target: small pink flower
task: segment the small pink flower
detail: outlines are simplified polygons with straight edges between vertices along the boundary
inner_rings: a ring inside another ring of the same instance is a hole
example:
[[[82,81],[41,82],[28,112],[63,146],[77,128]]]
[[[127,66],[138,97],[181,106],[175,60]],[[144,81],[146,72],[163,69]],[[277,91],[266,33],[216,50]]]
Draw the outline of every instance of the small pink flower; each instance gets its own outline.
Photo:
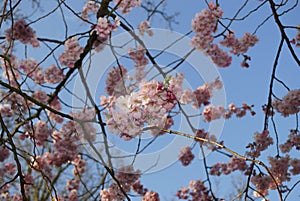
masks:
[[[180,153],[178,157],[183,166],[188,166],[194,158],[194,154],[192,153],[191,148],[192,147],[189,146],[185,147],[181,148],[181,149]]]

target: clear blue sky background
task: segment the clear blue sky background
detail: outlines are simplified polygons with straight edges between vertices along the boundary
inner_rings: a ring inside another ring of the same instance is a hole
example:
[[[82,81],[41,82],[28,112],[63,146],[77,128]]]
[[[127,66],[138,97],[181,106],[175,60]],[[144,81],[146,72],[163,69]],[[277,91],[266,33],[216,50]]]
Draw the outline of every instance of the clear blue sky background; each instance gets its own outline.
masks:
[[[250,67],[247,69],[240,67],[241,57],[233,57],[233,64],[228,68],[224,69],[218,68],[220,74],[225,86],[227,103],[235,102],[237,106],[245,102],[250,105],[254,103],[254,109],[258,114],[253,117],[249,115],[241,119],[234,118],[226,121],[220,140],[225,140],[225,145],[243,154],[246,146],[252,139],[254,132],[258,131],[262,131],[264,124],[264,115],[261,110],[261,106],[266,103],[269,89],[270,76],[277,48],[279,44],[279,31],[274,22],[272,17],[257,32],[260,42],[248,52],[251,57]],[[158,191],[161,196],[161,200],[176,200],[175,195],[176,191],[182,186],[187,186],[191,179],[206,179],[203,169],[203,165],[202,160],[197,159],[197,155],[191,166],[184,167],[178,162],[161,171],[155,173],[147,174],[142,178],[142,181],[148,189]],[[175,12],[180,12],[176,19],[179,23],[178,25],[172,24],[175,31],[183,34],[191,30],[191,21],[195,14],[206,7],[204,1],[190,0],[167,0],[167,13],[171,14]],[[284,47],[277,71],[277,77],[283,81],[292,89],[300,88],[299,77],[299,68],[291,57],[285,45]],[[65,31],[63,24],[61,22],[61,15],[57,12],[52,15],[51,22],[46,18],[33,25],[36,30],[39,37],[44,37],[64,39]],[[241,37],[245,31],[252,33],[256,28],[265,18],[271,14],[268,2],[256,13],[252,15],[244,21],[235,22],[230,28],[235,31],[237,36]],[[213,188],[227,199],[228,193],[234,192],[236,187],[232,185],[230,176],[223,177],[212,177],[212,181],[218,184]],[[281,142],[285,141],[290,129],[295,127],[295,118],[284,119],[276,115],[277,128]],[[240,5],[240,1],[232,0],[219,2],[225,17],[232,17],[234,12],[236,12]],[[69,23],[69,35],[78,31],[84,31],[88,30],[86,26],[76,24],[77,20],[70,12],[64,11],[66,19]],[[295,25],[300,24],[300,9],[298,5],[296,9],[282,18],[283,24],[290,25]],[[140,10],[134,10],[126,18],[135,28],[140,21],[145,20],[145,13]],[[208,156],[208,163],[212,165],[212,161],[227,161],[227,158],[213,153]],[[165,28],[166,24],[161,18],[155,18],[151,27],[158,28]],[[275,84],[275,93],[281,98],[286,92],[280,84]],[[47,12],[56,1],[45,1],[41,3],[41,7]],[[260,1],[250,0],[246,10],[248,11],[261,3]],[[81,10],[83,3],[81,2],[73,8],[77,11]],[[27,5],[22,5],[29,15],[32,11]],[[295,36],[296,31],[288,32],[290,37]],[[296,192],[296,194],[290,200],[300,199]],[[188,76],[190,72],[186,72],[179,67],[178,71],[183,71]],[[38,17],[38,13],[35,13],[31,19],[36,19],[34,16]],[[172,138],[168,139],[165,136],[164,140],[171,142]],[[300,48],[294,50],[299,55]],[[276,153],[274,148],[270,152],[274,152],[273,157]],[[237,180],[239,174],[235,174],[237,177],[233,180]],[[199,153],[196,147],[195,154]],[[300,187],[294,190],[299,192]],[[199,85],[204,84],[200,80]],[[294,152],[296,157],[300,155]],[[244,16],[244,12],[239,16]],[[298,175],[295,179],[300,179]],[[45,56],[41,53],[40,57]],[[194,83],[199,82],[196,79]]]

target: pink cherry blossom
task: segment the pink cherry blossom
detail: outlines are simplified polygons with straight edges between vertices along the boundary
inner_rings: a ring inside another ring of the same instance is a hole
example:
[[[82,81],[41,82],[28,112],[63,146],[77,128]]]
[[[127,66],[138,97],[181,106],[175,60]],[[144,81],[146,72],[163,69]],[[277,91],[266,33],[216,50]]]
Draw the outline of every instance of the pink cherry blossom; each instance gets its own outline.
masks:
[[[176,195],[179,199],[183,199],[192,201],[205,200],[213,200],[213,199],[209,192],[209,189],[205,186],[203,181],[199,180],[191,180],[189,184],[188,188],[182,187],[176,194]]]
[[[272,181],[272,179],[267,175],[259,174],[251,177],[251,181],[255,186],[257,190],[260,193],[255,193],[256,197],[260,197],[268,195],[269,188]]]
[[[256,132],[254,136],[255,141],[253,142],[255,143],[251,143],[246,147],[250,148],[250,151],[246,151],[246,155],[251,156],[249,157],[255,158],[260,156],[262,151],[266,150],[269,146],[273,144],[273,138],[269,135],[269,131],[268,130],[264,130],[262,133]]]
[[[19,20],[15,22],[11,28],[5,31],[6,37],[7,42],[9,43],[13,40],[18,40],[24,44],[30,44],[34,47],[39,47],[39,42],[36,36],[36,34],[34,30],[26,23],[24,19],[19,19]]]
[[[117,5],[119,10],[122,10],[120,11],[124,14],[127,14],[135,7],[141,6],[142,0],[114,0],[115,5]]]
[[[139,34],[142,36],[144,36],[145,32],[146,33],[150,36],[154,35],[153,34],[153,32],[154,31],[150,30],[150,24],[152,24],[148,21],[147,20],[140,22],[140,24],[138,26]]]
[[[109,96],[115,96],[117,97],[124,94],[124,90],[126,91],[124,88],[124,84],[126,77],[127,73],[127,69],[122,66],[118,66],[118,67],[111,68],[111,69],[108,74],[106,80],[106,91]]]
[[[3,162],[4,161],[9,157],[10,153],[8,149],[3,146],[0,146],[0,154],[1,152],[0,157],[0,162]]]
[[[296,158],[292,159],[289,161],[289,165],[293,168],[289,171],[294,175],[296,175],[300,174],[300,160]]]
[[[179,159],[183,166],[188,166],[194,158],[195,157],[191,150],[191,147],[189,146],[185,146],[187,147],[182,147],[179,156],[178,154],[178,159]]]
[[[211,105],[207,105],[209,106],[205,106],[202,113],[205,122],[210,122],[214,120],[219,119],[224,116],[224,115],[226,111],[223,106],[216,106],[218,107]]]
[[[286,117],[290,115],[298,113],[300,110],[300,89],[296,89],[298,90],[292,90],[287,93],[283,98],[282,100],[276,99],[274,101],[272,104],[272,105],[276,110],[278,112],[282,114],[282,116]]]
[[[107,43],[108,39],[112,32],[116,31],[117,29],[120,25],[120,21],[118,17],[117,16],[114,20],[114,23],[110,22],[107,18],[99,17],[94,29],[96,31],[97,35],[97,39],[94,43],[93,46],[94,44],[95,51],[99,52],[102,50],[103,50]]]
[[[84,109],[72,113],[71,115],[77,120],[81,122],[79,122],[75,121],[74,124],[75,128],[74,126],[75,131],[80,138],[82,139],[94,141],[96,138],[96,130],[93,124],[93,122],[95,118],[95,110],[93,109]]]
[[[147,191],[143,197],[142,196],[142,201],[160,201],[159,194],[156,192],[152,191],[148,191],[148,193]]]
[[[252,35],[249,33],[248,32],[244,34],[244,36],[240,39],[235,38],[235,34],[232,32],[231,32],[227,34],[224,40],[219,41],[219,44],[223,45],[221,46],[229,47],[231,48],[230,52],[235,55],[239,55],[243,54],[247,52],[249,47],[253,47],[258,41],[258,38],[254,35]]]
[[[87,19],[88,18],[88,14],[89,12],[91,13],[95,13],[99,10],[100,6],[100,4],[98,2],[94,1],[90,1],[86,2],[81,13],[83,17],[83,18]]]
[[[15,79],[16,80],[20,79],[21,76],[18,70],[19,62],[16,56],[11,54],[12,55],[7,55],[7,59],[3,59],[5,58],[3,57],[0,58],[1,65],[2,71],[3,69],[2,75],[3,77],[13,83],[15,83]]]
[[[121,191],[120,187],[115,183],[113,183],[106,189],[101,190],[100,193],[101,197],[101,201],[109,201],[113,200],[120,201],[125,199],[125,197],[123,193],[124,192],[126,193],[130,192],[131,188],[131,186],[135,184],[138,180],[140,177],[141,172],[139,170],[135,170],[134,171],[133,166],[129,165],[130,166],[123,166],[119,168],[117,173],[115,176],[118,180],[122,188],[123,192]]]
[[[44,75],[45,82],[49,84],[55,84],[61,82],[64,78],[65,77],[63,73],[63,70],[62,70],[56,66],[52,64],[53,65],[51,65],[45,70]]]
[[[280,184],[291,179],[288,173],[288,171],[290,159],[289,155],[287,155],[283,157],[268,157],[268,160],[270,164],[271,165],[270,170],[275,179],[278,184]]]
[[[61,65],[66,66],[70,68],[74,68],[75,64],[76,61],[80,59],[80,55],[83,51],[83,47],[80,47],[77,37],[71,37],[65,41],[64,47],[64,51],[59,57],[59,61]]]
[[[145,56],[146,51],[142,46],[138,46],[134,51],[134,49],[130,49],[129,48],[128,53],[131,58],[136,64],[134,67],[135,69],[135,73],[134,77],[138,83],[139,82],[143,80],[146,75],[145,67],[148,63],[148,59]]]

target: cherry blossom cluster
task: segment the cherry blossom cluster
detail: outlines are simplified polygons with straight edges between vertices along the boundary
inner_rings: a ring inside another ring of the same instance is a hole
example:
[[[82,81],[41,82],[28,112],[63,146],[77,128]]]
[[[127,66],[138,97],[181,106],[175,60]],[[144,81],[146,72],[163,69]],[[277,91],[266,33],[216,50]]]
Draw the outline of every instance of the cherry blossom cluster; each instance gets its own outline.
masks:
[[[300,47],[300,25],[298,25],[297,28],[297,32],[296,37],[291,40],[291,43],[296,45],[296,47]]]
[[[141,172],[139,171],[141,170],[134,170],[133,166],[129,165],[130,166],[123,166],[119,168],[117,173],[115,176],[119,183],[122,188],[122,191],[120,188],[118,184],[116,183],[112,183],[107,189],[101,190],[100,194],[101,196],[101,201],[111,201],[115,200],[116,201],[120,201],[125,199],[125,194],[124,196],[123,192],[127,193],[131,191],[131,186],[137,182],[140,177]]]
[[[8,95],[6,91],[0,91],[0,96],[2,99],[2,104],[9,105],[9,107],[7,106],[6,107],[4,111],[9,112],[5,115],[9,115],[8,116],[12,113],[16,115],[21,115],[26,114],[26,113],[28,110],[27,104],[23,97],[20,95],[14,92],[9,94]]]
[[[188,187],[189,188],[183,187],[178,191],[177,190],[176,196],[180,199],[192,201],[207,200],[213,200],[213,198],[210,194],[210,192],[208,188],[204,185],[203,181],[199,180],[191,180]]]
[[[3,166],[1,167],[0,168],[0,174],[1,178],[5,178],[4,175],[6,175],[6,174],[10,176],[12,176],[16,173],[17,169],[15,164],[12,162],[9,162],[1,164]]]
[[[31,138],[29,139],[34,139],[35,144],[38,146],[43,146],[46,142],[53,132],[53,129],[49,127],[45,121],[39,120],[33,125],[32,130],[30,126],[29,129],[25,132],[24,137]]]
[[[118,8],[123,14],[127,14],[135,7],[141,6],[142,2],[142,0],[114,0],[115,5],[119,7]]]
[[[276,111],[282,114],[282,116],[286,117],[290,115],[299,113],[300,111],[300,89],[295,89],[297,90],[292,90],[287,93],[283,98],[284,99],[280,100],[276,98],[272,104]]]
[[[212,2],[209,2],[209,9],[204,9],[201,13],[197,13],[192,21],[192,29],[196,34],[191,41],[191,45],[197,49],[203,52],[210,57],[215,64],[220,67],[226,67],[231,64],[232,58],[223,50],[221,50],[217,44],[212,44],[214,38],[212,34],[217,31],[218,21],[223,15],[223,11]]]
[[[100,6],[100,4],[98,2],[94,1],[89,1],[87,2],[86,2],[81,13],[84,19],[87,19],[88,18],[88,14],[89,12],[91,13],[95,13],[99,10]]]
[[[293,168],[289,171],[294,175],[300,174],[300,159],[294,158],[295,159],[291,159],[289,164],[291,164],[289,165]]]
[[[93,124],[95,117],[95,110],[93,109],[82,109],[84,110],[77,111],[71,114],[76,120],[74,123],[75,132],[82,138],[80,139],[85,139],[90,141],[94,141],[96,138],[96,130],[93,125]]]
[[[48,165],[53,166],[60,167],[64,164],[70,161],[72,161],[76,158],[78,151],[78,145],[79,137],[73,133],[76,133],[75,125],[73,121],[67,121],[58,132],[56,129],[52,134],[52,138],[54,139],[53,146],[53,150],[54,151],[45,153],[43,157],[44,158],[46,159]]]
[[[80,178],[85,171],[86,161],[82,159],[83,158],[79,155],[77,155],[71,163],[75,166],[74,167],[72,171],[74,176],[76,177],[71,180],[67,180],[66,189],[68,191],[69,191],[68,197],[69,201],[77,201],[79,200],[77,192],[79,190],[80,184]]]
[[[218,147],[211,143],[202,141],[202,140],[196,138],[199,138],[206,139],[212,142],[217,142],[217,139],[215,135],[211,134],[210,134],[203,129],[197,129],[195,132],[195,138],[196,136],[195,140],[197,143],[198,141],[201,146],[203,145],[207,147],[209,149],[214,151],[219,148]],[[222,142],[218,143],[221,144],[222,144]]]
[[[49,161],[50,162],[47,157],[35,156],[37,157],[32,158],[31,163],[32,163],[31,166],[33,169],[39,172],[43,172],[43,174],[47,175],[48,178],[52,178],[52,172],[51,165],[49,165]],[[47,155],[48,154],[44,155],[47,156]]]
[[[222,117],[226,118],[224,119],[229,119],[234,114],[237,116],[235,117],[240,117],[240,118],[246,115],[247,111],[251,111],[250,112],[252,116],[256,114],[255,113],[252,109],[252,107],[244,103],[240,108],[235,106],[234,104],[229,104],[228,109],[227,111],[223,106],[215,106],[210,104],[210,105],[204,107],[202,114],[205,122],[210,122],[214,120],[219,119]]]
[[[24,19],[20,19],[14,23],[12,27],[13,28],[8,29],[5,31],[6,37],[6,41],[9,43],[14,40],[18,40],[24,44],[30,44],[34,47],[39,47],[39,42],[36,36],[36,34],[34,30],[28,25]]]
[[[80,55],[83,51],[83,47],[80,46],[78,40],[76,36],[75,36],[66,40],[64,46],[64,51],[59,57],[59,61],[61,65],[66,66],[70,68],[74,68],[75,64],[76,61],[80,59]]]
[[[290,164],[290,159],[289,155],[287,155],[283,157],[273,157],[269,156],[268,159],[268,161],[271,167],[270,168],[271,173],[274,177],[277,183],[277,184],[281,184],[286,181],[288,181],[291,179],[289,174],[288,171]]]
[[[272,178],[269,176],[264,174],[260,174],[256,175],[254,174],[255,175],[251,177],[251,182],[255,185],[256,189],[255,193],[254,191],[254,196],[257,197],[262,197],[268,195],[270,186],[272,183]]]
[[[201,106],[202,105],[208,105],[210,102],[210,100],[213,95],[213,90],[218,90],[222,88],[223,86],[222,81],[217,78],[215,81],[203,84],[203,85],[198,87],[196,90],[192,91],[189,89],[184,90],[181,95],[179,99],[182,104],[186,104],[193,103],[193,105],[192,105],[195,109],[199,109]]]
[[[236,38],[234,33],[232,31],[225,36],[225,39],[220,41],[219,43],[223,46],[231,48],[230,53],[234,54],[235,55],[241,55],[247,52],[249,48],[249,47],[253,47],[258,41],[258,38],[254,35],[252,35],[249,33],[247,31],[241,39],[238,39]]]
[[[58,83],[63,80],[65,76],[64,77],[63,70],[62,70],[53,64],[44,70],[43,69],[34,58],[30,58],[19,61],[21,62],[19,66],[29,78],[33,79],[35,83],[40,84],[48,83],[49,84],[54,84]]]
[[[237,170],[243,171],[247,170],[248,166],[245,161],[244,159],[238,158],[234,156],[230,158],[232,159],[227,163],[219,163],[214,164],[210,170],[210,174],[212,175],[219,176],[222,174],[228,175],[229,174]]]
[[[1,67],[3,71],[2,75],[5,79],[9,80],[12,85],[15,86],[17,85],[15,83],[21,76],[18,70],[19,65],[18,60],[16,56],[11,54],[12,55],[6,55],[7,59],[5,59],[2,57],[0,58],[1,66]]]
[[[127,77],[127,69],[122,66],[118,66],[118,67],[111,68],[106,78],[106,85],[105,89],[107,94],[110,96],[112,96],[117,97],[121,95],[125,95],[123,91],[127,92],[126,91],[124,84]],[[104,103],[105,102],[101,103],[104,104]]]
[[[287,155],[283,157],[268,157],[268,160],[271,167],[270,166],[270,171],[277,184],[277,185],[281,185],[282,183],[286,181],[290,181],[291,177],[289,172],[290,172],[294,175],[299,174],[300,172],[300,163],[299,159],[292,159]],[[271,177],[262,173],[256,175],[255,170],[254,173],[251,179],[251,182],[256,186],[257,190],[255,194],[256,197],[260,197],[268,195],[268,190],[272,190],[277,188],[275,183]],[[290,165],[293,169],[289,170]]]
[[[194,158],[195,157],[194,154],[193,154],[190,146],[185,146],[187,147],[182,147],[180,151],[180,154],[178,156],[179,161],[181,162],[183,166],[188,166]]]
[[[273,144],[273,140],[271,136],[269,135],[269,131],[267,130],[265,130],[260,133],[258,132],[255,133],[254,137],[255,141],[253,143],[249,143],[246,147],[250,149],[250,151],[246,151],[246,155],[252,158],[256,158],[260,156],[262,151],[266,150],[269,146]]]
[[[140,22],[138,26],[139,34],[142,36],[144,36],[145,32],[146,33],[150,36],[154,35],[153,34],[153,32],[154,31],[150,30],[150,25],[152,24],[148,21],[146,20],[141,22]]]
[[[153,191],[148,191],[148,193],[147,191],[143,197],[142,196],[142,201],[160,201],[160,198],[158,193]]]
[[[53,112],[51,112],[47,110],[47,112],[49,116],[50,120],[59,124],[63,123],[64,119],[61,115],[57,114],[56,114]],[[55,97],[49,105],[51,108],[57,111],[61,111],[62,109],[62,107],[61,102],[60,102],[58,97]]]
[[[220,48],[217,44],[213,44],[214,38],[213,34],[216,33],[219,19],[223,16],[222,10],[211,1],[209,4],[209,9],[205,9],[200,12],[202,13],[197,13],[192,22],[192,29],[196,34],[191,41],[191,45],[198,50],[202,51],[211,58],[211,59],[217,66],[222,67],[228,67],[232,61],[232,57],[228,55],[228,53]],[[234,32],[230,32],[230,33],[226,35],[224,40],[219,41],[220,45],[231,48],[230,53],[236,55],[240,55],[246,53],[249,48],[253,46],[258,42],[258,38],[254,35],[247,33],[244,34],[243,38],[239,39],[235,38]],[[241,66],[248,67],[249,65],[246,60],[250,60],[251,57],[245,56]]]
[[[145,56],[146,51],[144,47],[142,46],[138,46],[135,50],[131,48],[128,51],[128,53],[131,58],[135,63],[136,65],[134,66],[135,70],[135,74],[134,76],[137,82],[140,82],[145,78],[146,74],[145,67],[148,63],[148,59]]]
[[[300,136],[299,131],[295,130],[290,130],[290,133],[288,137],[287,141],[279,146],[282,152],[285,153],[289,152],[294,146],[296,148],[296,150],[300,150]]]
[[[94,28],[97,34],[97,39],[94,43],[93,46],[94,44],[95,51],[99,52],[102,50],[103,50],[107,43],[108,39],[112,32],[116,31],[117,29],[120,25],[120,20],[117,16],[114,20],[114,23],[110,22],[107,18],[99,17],[97,23]]]
[[[1,147],[0,145],[0,151],[1,153],[0,158],[0,162],[3,162],[4,161],[9,157],[10,153],[8,149],[2,145]]]
[[[139,180],[137,181],[132,185],[131,184],[131,189],[136,193],[143,196],[142,199],[144,201],[158,201],[160,200],[159,195],[158,193],[151,190],[152,191],[148,191],[148,189],[143,186],[140,182]]]
[[[148,82],[144,81],[141,82],[137,91],[134,91],[129,95],[120,96],[114,99],[107,108],[109,110],[105,113],[106,117],[106,123],[109,130],[113,133],[128,137],[134,137],[141,133],[145,125],[149,127],[152,135],[160,134],[162,129],[167,128],[164,126],[172,124],[172,120],[165,114],[172,110],[176,106],[178,97],[180,97],[183,78],[183,74],[179,74],[176,76],[172,76],[167,79],[168,81],[164,83],[153,80]],[[106,102],[104,98],[102,98],[102,102]]]
[[[0,104],[0,112],[3,117],[12,117],[14,115],[14,111],[12,110],[10,105],[8,104]],[[1,162],[1,158],[0,160]]]

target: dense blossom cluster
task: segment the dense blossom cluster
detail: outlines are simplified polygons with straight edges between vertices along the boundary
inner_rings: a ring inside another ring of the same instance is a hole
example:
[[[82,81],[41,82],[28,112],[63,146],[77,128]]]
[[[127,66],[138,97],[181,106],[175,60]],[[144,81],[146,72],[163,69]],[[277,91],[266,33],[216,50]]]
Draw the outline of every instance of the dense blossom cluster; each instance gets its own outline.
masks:
[[[291,159],[289,155],[287,155],[283,157],[270,157],[269,155],[268,159],[270,166],[270,171],[272,175],[273,176],[267,175],[261,173],[257,175],[254,172],[254,176],[252,176],[251,181],[256,187],[257,188],[257,192],[255,194],[256,197],[261,197],[267,195],[268,195],[270,189],[271,190],[276,189],[276,185],[280,185],[284,182],[289,181],[290,181],[291,177],[290,178],[291,172],[294,176],[295,175],[300,173],[300,160],[298,159]],[[273,181],[272,177],[274,178],[277,184]],[[292,169],[289,170],[289,169],[291,165]]]
[[[35,142],[37,146],[43,146],[51,135],[53,131],[53,129],[48,127],[47,123],[41,120],[38,120],[34,125],[32,130],[30,126],[27,131],[26,131],[24,135],[29,138],[34,139]]]
[[[54,151],[45,153],[43,157],[44,158],[46,159],[48,164],[52,166],[61,167],[61,166],[69,161],[72,161],[77,155],[78,149],[78,145],[79,137],[73,133],[77,132],[75,130],[75,126],[73,121],[69,121],[64,124],[60,130],[56,130],[52,133],[53,141],[54,139],[53,146],[53,150]]]
[[[93,46],[94,44],[95,51],[99,52],[104,49],[112,32],[116,31],[117,29],[120,25],[120,21],[118,17],[117,16],[114,20],[114,23],[110,22],[107,18],[101,17],[99,17],[94,29],[95,30],[97,35],[97,40],[94,42]]]
[[[158,193],[153,191],[148,191],[148,193],[147,191],[143,197],[142,196],[142,201],[160,201],[160,198]]]
[[[139,85],[138,91],[134,91],[127,95],[123,95],[115,98],[107,108],[106,117],[106,123],[110,131],[116,134],[120,134],[121,136],[134,137],[141,133],[146,125],[150,128],[153,128],[149,131],[154,135],[161,134],[161,129],[166,129],[166,126],[170,126],[172,123],[171,117],[168,117],[167,113],[171,111],[176,105],[182,90],[183,74],[179,74],[176,76],[172,76],[168,78],[168,82],[164,83],[153,80],[148,82],[143,80]],[[102,98],[102,102],[106,102],[104,98]]]
[[[35,83],[40,84],[48,83],[49,84],[54,84],[58,83],[63,80],[64,77],[63,70],[62,70],[53,64],[44,70],[43,69],[40,65],[39,67],[38,61],[32,58],[28,58],[20,61],[19,68],[23,70],[26,75],[30,78],[34,80]]]
[[[226,67],[230,65],[232,61],[232,57],[228,55],[228,53],[220,48],[218,45],[213,43],[214,39],[213,33],[217,31],[219,17],[220,19],[223,15],[222,10],[211,1],[209,4],[209,9],[204,9],[201,13],[197,13],[192,22],[192,29],[196,34],[191,41],[192,46],[208,55],[215,64],[220,67]],[[225,38],[224,40],[218,41],[220,45],[231,48],[230,53],[235,55],[239,55],[243,54],[247,52],[248,48],[254,46],[258,42],[258,38],[254,35],[247,33],[244,34],[243,38],[239,39],[235,38],[234,32],[230,32]],[[245,61],[251,58],[245,55],[245,59],[242,64],[242,66],[247,67],[248,65]]]
[[[289,152],[294,146],[296,148],[296,150],[300,150],[300,136],[299,131],[295,130],[290,130],[290,133],[288,137],[287,141],[279,146],[282,152],[285,153]]]
[[[210,134],[203,129],[197,129],[195,132],[195,138],[196,136],[195,140],[197,143],[198,141],[201,146],[203,145],[209,149],[210,150],[214,151],[219,148],[215,144],[211,143],[210,142],[217,142],[217,139],[215,135],[211,134]],[[211,141],[209,142],[205,142],[203,140],[199,139],[196,138],[200,138],[205,139]],[[218,143],[221,144],[222,144],[222,142]]]
[[[135,73],[134,77],[137,82],[140,82],[145,78],[146,74],[145,67],[148,63],[148,59],[145,56],[146,50],[144,47],[140,46],[139,46],[134,50],[135,49],[130,49],[129,48],[128,53],[131,58],[135,63],[136,64],[134,67]]]
[[[36,36],[36,34],[34,30],[28,25],[24,19],[20,19],[14,23],[12,27],[13,28],[8,29],[5,31],[6,37],[7,42],[9,43],[14,40],[18,40],[24,44],[30,44],[34,47],[39,47],[39,42]]]
[[[142,36],[144,36],[145,32],[146,33],[150,36],[154,35],[153,34],[153,32],[154,31],[150,30],[150,24],[152,24],[148,21],[147,20],[140,22],[140,24],[138,26],[139,34]]]
[[[235,33],[231,32],[226,35],[225,39],[220,41],[219,43],[223,46],[231,48],[230,52],[235,55],[241,55],[247,52],[249,48],[249,47],[253,47],[258,41],[258,38],[254,35],[252,35],[249,33],[248,32],[244,34],[244,35],[241,39],[237,39],[234,34]]]
[[[138,180],[140,177],[141,172],[139,170],[135,170],[134,171],[133,166],[121,166],[123,167],[119,168],[117,173],[115,177],[118,181],[119,182],[120,186],[117,183],[112,183],[107,189],[101,190],[100,194],[101,196],[101,201],[120,201],[125,199],[125,197],[124,193],[126,193],[130,192],[131,188],[131,186],[135,184]],[[121,186],[122,190],[120,187]]]
[[[83,174],[86,170],[85,168],[86,164],[87,164],[85,160],[84,161],[80,155],[77,155],[72,162],[72,163],[74,166],[73,170],[72,171],[75,178],[71,179],[72,180],[67,180],[66,189],[69,193],[68,194],[68,201],[76,201],[80,200],[78,196],[78,192],[80,185],[81,182],[80,179],[83,175]]]
[[[122,66],[118,66],[118,67],[111,68],[106,78],[106,85],[105,89],[107,94],[110,96],[118,97],[121,95],[125,95],[126,90],[124,85],[127,77],[127,69]],[[101,103],[104,104],[104,103],[105,102]]]
[[[93,124],[95,117],[95,110],[93,109],[86,109],[78,111],[77,111],[71,114],[76,120],[74,123],[74,127],[76,129],[75,131],[81,139],[84,139],[90,141],[90,142],[95,140],[96,138],[96,130],[93,125]]]
[[[216,162],[218,163],[214,164],[210,170],[210,174],[213,175],[219,176],[222,174],[228,175],[234,171],[238,170],[243,171],[247,170],[248,166],[245,161],[244,159],[238,158],[234,156],[232,156],[230,162],[226,163],[222,163]]]
[[[0,162],[2,162],[8,158],[10,154],[9,150],[3,146],[1,146],[0,149],[1,154],[0,157]]]
[[[262,151],[266,150],[272,143],[273,145],[273,140],[271,136],[269,135],[269,131],[267,130],[265,130],[261,132],[262,133],[256,132],[254,136],[255,141],[253,143],[249,143],[247,147],[248,149],[249,147],[250,151],[248,151],[247,150],[246,155],[252,158],[256,158],[260,156]]]
[[[204,121],[209,122],[210,122],[213,120],[219,119],[222,117],[226,118],[224,119],[228,119],[234,114],[237,116],[235,117],[240,117],[240,118],[246,115],[247,111],[250,111],[251,115],[255,115],[255,113],[250,106],[244,103],[240,108],[235,106],[234,104],[229,104],[228,109],[227,111],[223,106],[217,106],[211,105],[205,106],[202,112],[203,118],[204,116]]]
[[[188,166],[194,158],[195,157],[194,154],[193,154],[190,146],[185,146],[187,147],[182,147],[179,155],[178,156],[179,161],[181,162],[183,166]]]
[[[207,200],[205,201],[213,200],[213,198],[210,194],[210,193],[209,189],[205,186],[203,181],[199,180],[191,180],[188,187],[189,188],[183,187],[176,193],[176,197],[177,195],[178,199],[182,199],[192,201]]]
[[[142,0],[114,0],[115,5],[119,7],[118,8],[123,14],[127,14],[128,13],[135,7],[141,6],[142,2]]]
[[[300,112],[300,89],[295,89],[297,90],[292,90],[287,93],[283,98],[282,100],[276,99],[274,101],[272,104],[272,105],[276,110],[276,111],[280,113],[285,117],[289,116],[290,115],[295,114]]]
[[[1,57],[0,59],[1,65],[2,71],[3,69],[2,76],[7,79],[11,82],[11,84],[15,85],[16,80],[18,80],[21,76],[19,72],[18,73],[18,68],[19,64],[18,60],[16,56],[11,54],[12,55],[7,55],[5,59],[5,57]]]
[[[268,157],[269,164],[271,165],[270,170],[277,183],[277,184],[281,184],[286,181],[288,181],[291,179],[289,174],[288,173],[288,169],[290,165],[289,162],[290,162],[290,158],[289,155],[287,155],[283,157]]]
[[[74,68],[75,64],[76,61],[80,59],[80,55],[83,51],[83,47],[80,46],[78,41],[77,37],[74,36],[66,40],[64,46],[64,51],[59,57],[59,61],[61,65],[66,66],[70,68]]]
[[[182,104],[186,104],[193,103],[193,105],[192,105],[195,109],[199,109],[202,105],[208,105],[210,102],[210,100],[213,95],[213,91],[221,89],[223,85],[220,79],[216,78],[215,81],[203,84],[203,85],[198,87],[196,90],[192,91],[189,89],[184,90],[181,95],[179,100]]]
[[[81,13],[84,19],[87,19],[88,18],[88,14],[89,12],[94,13],[95,13],[99,10],[100,6],[100,4],[98,2],[94,1],[89,1],[87,2],[86,2]]]
[[[254,192],[254,195],[257,197],[262,197],[268,195],[270,186],[272,182],[272,178],[270,176],[263,174],[259,174],[251,177],[251,181],[255,186],[257,190],[257,191]]]

